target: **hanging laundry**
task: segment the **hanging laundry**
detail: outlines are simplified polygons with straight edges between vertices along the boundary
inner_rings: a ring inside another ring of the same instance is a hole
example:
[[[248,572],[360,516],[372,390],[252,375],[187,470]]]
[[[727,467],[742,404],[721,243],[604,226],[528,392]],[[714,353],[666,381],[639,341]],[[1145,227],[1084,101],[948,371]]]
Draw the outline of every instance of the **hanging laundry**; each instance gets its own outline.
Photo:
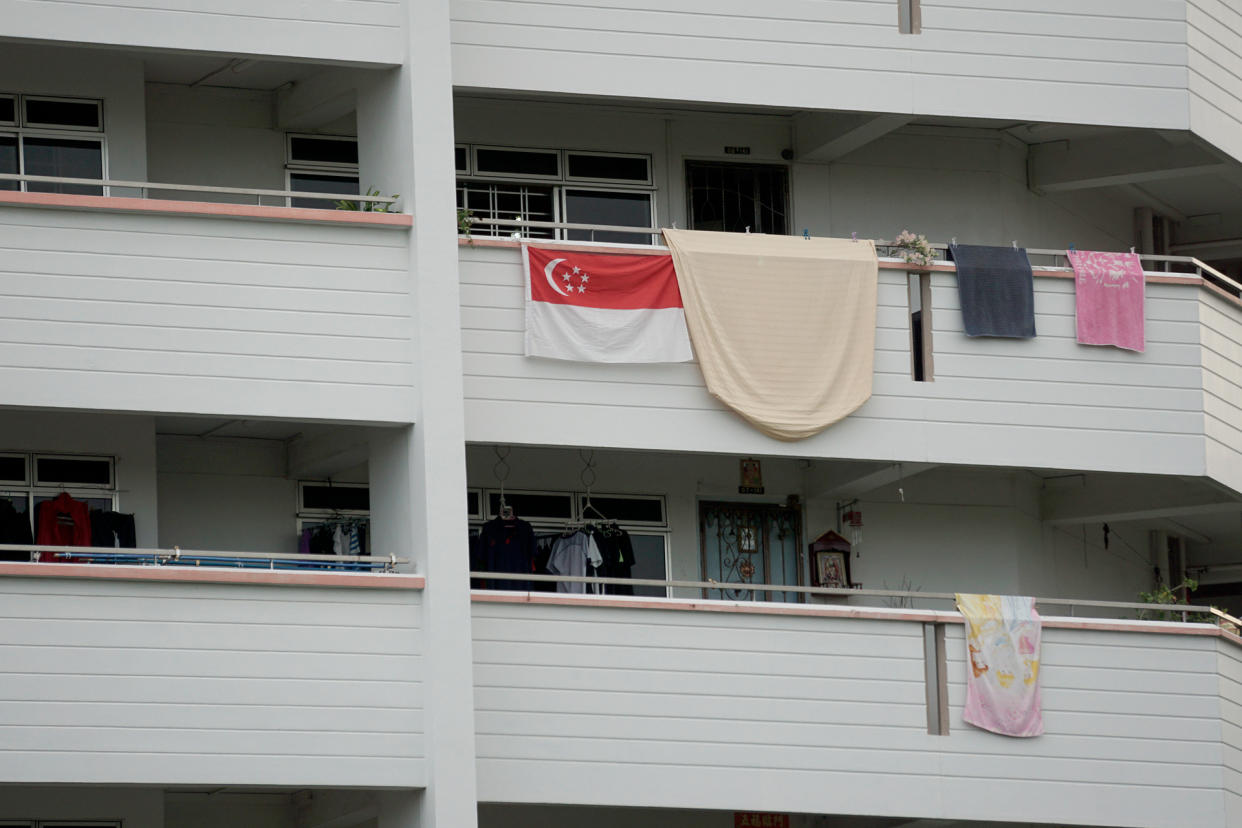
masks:
[[[631,540],[628,532],[620,528],[614,523],[609,523],[595,530],[593,534],[603,561],[598,575],[610,578],[631,578],[634,561],[634,554]],[[633,586],[625,584],[605,584],[601,590],[602,594],[621,595],[634,595]]]
[[[6,498],[0,497],[0,543],[29,545],[33,543],[32,531],[27,513],[17,511],[12,502]],[[1,551],[0,556],[0,561],[14,561],[27,562],[31,560],[29,551]]]
[[[555,542],[547,566],[548,573],[555,575],[583,577],[588,574],[588,566],[598,569],[604,564],[598,546],[590,533],[582,531],[576,531],[569,535],[561,537]],[[561,593],[584,594],[589,591],[595,593],[597,589],[587,590],[587,584],[580,582],[559,582],[556,590]]]
[[[1034,310],[1033,273],[1025,248],[999,247],[954,244],[949,247],[950,258],[956,263],[960,305],[965,335],[1017,338],[1032,338],[1036,336]]]
[[[691,338],[708,392],[764,433],[786,442],[810,437],[857,410],[871,395],[875,346],[878,264],[874,242],[666,229],[663,234],[672,253]]]
[[[89,514],[91,529],[91,545],[96,547],[115,548],[136,548],[135,516],[108,510],[91,510]]]
[[[1075,274],[1077,342],[1089,345],[1108,345],[1139,352],[1145,351],[1145,278],[1140,258],[1137,254],[1078,251],[1070,250],[1067,254]]]
[[[998,734],[1019,737],[1037,736],[1043,733],[1040,684],[1041,619],[1035,609],[1035,599],[1026,597],[965,594],[956,594],[957,607],[966,619],[967,669],[967,691],[963,717],[966,722]]]
[[[536,542],[533,528],[530,523],[515,517],[507,519],[497,517],[484,524],[480,533],[481,552],[485,571],[499,573],[531,574],[534,570],[534,558],[536,551]],[[496,579],[488,582],[492,589],[528,591],[531,583],[523,580],[508,580]]]
[[[91,546],[91,528],[88,505],[63,492],[55,498],[38,504],[35,511],[36,543],[42,545],[77,546]],[[44,555],[42,561],[64,561],[68,559]]]
[[[669,255],[591,253],[525,247],[523,258],[526,274],[526,316],[525,355],[592,362],[627,363],[687,362],[693,359],[680,293]]]

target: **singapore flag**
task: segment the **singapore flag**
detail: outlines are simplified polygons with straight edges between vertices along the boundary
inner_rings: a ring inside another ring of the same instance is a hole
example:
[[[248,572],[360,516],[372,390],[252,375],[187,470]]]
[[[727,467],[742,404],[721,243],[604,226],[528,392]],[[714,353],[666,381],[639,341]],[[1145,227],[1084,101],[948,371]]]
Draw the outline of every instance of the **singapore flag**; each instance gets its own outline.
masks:
[[[595,253],[525,247],[523,256],[526,273],[526,319],[525,352],[527,356],[594,362],[633,363],[686,362],[693,359],[680,293],[671,255]]]

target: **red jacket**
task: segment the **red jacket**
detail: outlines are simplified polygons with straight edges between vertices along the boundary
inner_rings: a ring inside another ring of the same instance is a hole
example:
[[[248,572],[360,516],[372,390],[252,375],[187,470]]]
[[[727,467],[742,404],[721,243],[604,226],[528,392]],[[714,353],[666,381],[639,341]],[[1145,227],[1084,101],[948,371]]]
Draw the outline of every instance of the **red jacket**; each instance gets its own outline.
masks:
[[[66,493],[62,493],[53,500],[41,503],[36,508],[35,522],[36,528],[35,542],[40,545],[77,546],[91,546],[91,535],[88,504],[74,499]],[[42,555],[42,561],[65,561],[69,559],[58,558],[53,555]]]

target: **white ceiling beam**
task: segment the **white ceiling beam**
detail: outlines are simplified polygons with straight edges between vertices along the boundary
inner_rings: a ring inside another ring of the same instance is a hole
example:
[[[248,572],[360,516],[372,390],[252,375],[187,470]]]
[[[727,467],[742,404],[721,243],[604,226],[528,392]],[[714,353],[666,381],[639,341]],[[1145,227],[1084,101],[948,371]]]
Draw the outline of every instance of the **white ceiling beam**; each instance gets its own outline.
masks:
[[[1130,481],[1115,480],[1101,481],[1084,479],[1083,485],[1046,488],[1041,496],[1041,520],[1048,525],[1074,525],[1131,521],[1160,523],[1175,517],[1235,512],[1242,513],[1242,501],[1229,498],[1206,486],[1175,480],[1153,481],[1141,479]]]
[[[794,159],[800,162],[828,163],[851,153],[912,121],[914,116],[902,114],[836,113],[800,113],[794,117],[796,154]]]
[[[1062,192],[1139,184],[1147,182],[1227,173],[1232,167],[1217,155],[1195,144],[1170,145],[1158,136],[1129,133],[1120,135],[1032,145],[1028,161],[1028,184],[1035,193]]]
[[[1178,222],[1185,222],[1188,217],[1181,211],[1135,184],[1125,184],[1121,189],[1125,192],[1141,206],[1149,207],[1159,214]]]
[[[369,443],[365,432],[359,429],[341,428],[314,437],[296,439],[288,446],[288,476],[292,478],[327,479],[367,463],[369,456]]]
[[[276,122],[280,129],[314,129],[333,122],[355,111],[357,106],[356,99],[357,78],[353,71],[342,69],[332,69],[302,80],[296,81],[277,93],[276,108]]]
[[[882,487],[893,485],[932,469],[937,468],[939,464],[915,462],[890,464],[877,469],[873,467],[864,472],[853,470],[844,474],[831,474],[819,481],[818,485],[808,486],[805,494],[806,498],[828,498],[845,499],[859,497]]]

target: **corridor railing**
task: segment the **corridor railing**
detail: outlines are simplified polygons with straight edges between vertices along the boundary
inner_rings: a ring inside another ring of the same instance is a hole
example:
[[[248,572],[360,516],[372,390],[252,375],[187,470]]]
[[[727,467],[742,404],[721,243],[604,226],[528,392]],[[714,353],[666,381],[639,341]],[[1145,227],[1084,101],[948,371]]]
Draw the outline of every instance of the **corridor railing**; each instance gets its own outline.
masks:
[[[121,548],[20,544],[0,544],[0,553],[28,553],[32,562],[49,563],[123,564],[153,566],[219,567],[278,570],[325,570],[371,572],[394,572],[398,565],[408,563],[408,559],[391,556],[313,555],[198,550],[150,548]]]

